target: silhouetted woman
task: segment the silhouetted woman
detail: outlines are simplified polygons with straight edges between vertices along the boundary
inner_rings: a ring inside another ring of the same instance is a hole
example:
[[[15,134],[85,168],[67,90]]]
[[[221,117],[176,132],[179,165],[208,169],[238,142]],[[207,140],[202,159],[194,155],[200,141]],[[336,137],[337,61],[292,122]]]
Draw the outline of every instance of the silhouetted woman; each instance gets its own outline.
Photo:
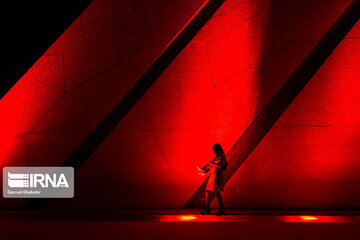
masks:
[[[210,170],[210,175],[209,180],[206,187],[205,195],[205,199],[206,209],[205,209],[199,213],[203,215],[208,214],[211,212],[210,208],[211,192],[215,193],[216,198],[217,196],[218,203],[220,210],[216,215],[220,216],[221,215],[225,214],[225,210],[224,210],[222,198],[219,192],[224,190],[224,186],[223,171],[226,170],[228,163],[224,152],[220,144],[216,143],[212,148],[215,154],[215,158],[212,160],[204,167],[201,170],[205,173]]]

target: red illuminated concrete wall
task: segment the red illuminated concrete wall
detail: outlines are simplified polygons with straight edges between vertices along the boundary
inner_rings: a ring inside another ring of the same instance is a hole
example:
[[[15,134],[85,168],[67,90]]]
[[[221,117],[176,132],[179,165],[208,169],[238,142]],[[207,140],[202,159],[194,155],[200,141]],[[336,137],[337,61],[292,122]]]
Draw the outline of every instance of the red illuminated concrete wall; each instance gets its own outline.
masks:
[[[227,152],[254,118],[348,4],[349,0],[228,0],[190,43],[91,157],[76,174],[75,199],[56,199],[50,203],[50,208],[175,208],[182,207],[204,179],[196,174],[196,166],[201,166],[212,157],[211,146],[219,141]],[[12,166],[60,165],[122,98],[161,50],[199,7],[203,1],[135,1],[95,0],[89,7],[0,102],[0,112],[7,113],[6,123],[2,126],[4,134],[1,152],[2,164]],[[359,70],[359,23],[327,61],[227,185],[223,196],[226,207],[257,208],[359,208],[360,197],[357,190],[360,179],[356,172],[360,167],[358,145],[360,98],[357,93]],[[1,199],[2,206],[21,206],[24,202]]]

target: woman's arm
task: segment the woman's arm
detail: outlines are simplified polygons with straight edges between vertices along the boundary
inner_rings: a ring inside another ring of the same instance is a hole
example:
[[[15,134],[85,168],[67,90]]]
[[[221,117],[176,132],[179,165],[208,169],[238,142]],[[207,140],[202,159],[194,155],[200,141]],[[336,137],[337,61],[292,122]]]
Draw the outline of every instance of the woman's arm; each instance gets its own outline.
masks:
[[[221,166],[222,166],[222,165],[221,161],[218,161],[212,160],[208,162],[212,165]]]
[[[210,163],[210,164],[218,166],[222,166],[223,164],[223,160],[222,156],[216,156],[218,157],[214,157],[216,158],[208,162]]]

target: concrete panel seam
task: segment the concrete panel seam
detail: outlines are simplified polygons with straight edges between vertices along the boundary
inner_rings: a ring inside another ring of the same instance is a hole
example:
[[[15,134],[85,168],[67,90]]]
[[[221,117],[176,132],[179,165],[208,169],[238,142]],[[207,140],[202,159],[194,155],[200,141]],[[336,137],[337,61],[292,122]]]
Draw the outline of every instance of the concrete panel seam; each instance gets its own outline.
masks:
[[[206,46],[204,47],[207,47],[213,44],[223,38],[230,34],[237,29],[242,26],[248,23],[256,18],[262,14],[270,10],[271,9],[270,5],[269,7],[262,10],[261,10],[253,15],[253,16],[248,19],[244,20],[245,21],[236,26],[231,30],[227,32],[226,32],[213,40],[208,42]],[[280,2],[277,3],[272,6],[276,7],[281,4],[280,3]]]
[[[232,79],[254,67],[260,64],[259,63],[259,62],[251,65],[245,69],[237,73],[236,73],[229,77],[223,80],[219,83],[212,86],[215,88]],[[287,49],[289,47],[297,43],[293,42],[289,42],[289,43],[283,46],[283,48],[280,48],[262,59],[263,61],[264,62],[265,62],[270,58],[275,56],[281,53]]]

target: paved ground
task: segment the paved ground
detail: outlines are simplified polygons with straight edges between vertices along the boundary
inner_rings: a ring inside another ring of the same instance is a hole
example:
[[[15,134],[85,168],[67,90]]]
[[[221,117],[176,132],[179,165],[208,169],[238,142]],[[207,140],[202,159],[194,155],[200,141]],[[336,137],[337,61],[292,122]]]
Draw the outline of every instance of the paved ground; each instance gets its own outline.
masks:
[[[187,239],[278,239],[302,239],[360,239],[360,212],[338,211],[242,211],[229,210],[228,215],[219,217],[214,215],[206,216],[200,216],[192,210],[186,211],[172,211],[162,210],[160,211],[129,211],[125,212],[101,211],[90,211],[68,212],[64,211],[40,212],[1,212],[0,219],[0,239]]]

